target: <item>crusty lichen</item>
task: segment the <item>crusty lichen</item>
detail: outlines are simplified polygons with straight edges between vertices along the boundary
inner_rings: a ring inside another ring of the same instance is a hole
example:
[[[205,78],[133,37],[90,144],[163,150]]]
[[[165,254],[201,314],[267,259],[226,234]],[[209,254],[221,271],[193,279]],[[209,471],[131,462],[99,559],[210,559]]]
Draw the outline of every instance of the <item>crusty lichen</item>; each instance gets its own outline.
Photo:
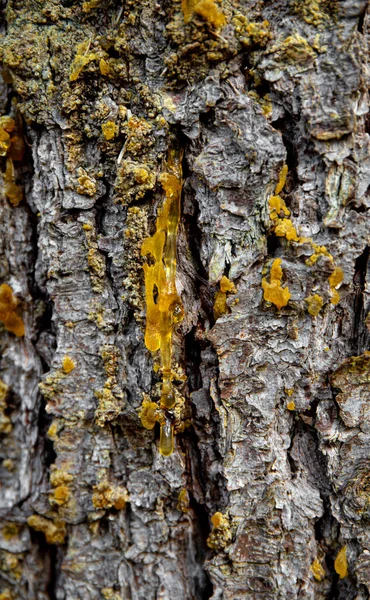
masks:
[[[264,299],[269,302],[273,303],[278,309],[280,309],[287,305],[291,295],[287,285],[284,289],[281,284],[283,273],[281,266],[282,260],[278,258],[273,261],[270,273],[270,283],[264,277],[262,280],[262,287],[264,291]]]
[[[14,296],[12,288],[7,284],[2,284],[0,287],[0,320],[4,325],[7,331],[13,333],[18,337],[24,336],[25,332],[24,324],[22,318],[17,314],[18,302],[17,298]]]

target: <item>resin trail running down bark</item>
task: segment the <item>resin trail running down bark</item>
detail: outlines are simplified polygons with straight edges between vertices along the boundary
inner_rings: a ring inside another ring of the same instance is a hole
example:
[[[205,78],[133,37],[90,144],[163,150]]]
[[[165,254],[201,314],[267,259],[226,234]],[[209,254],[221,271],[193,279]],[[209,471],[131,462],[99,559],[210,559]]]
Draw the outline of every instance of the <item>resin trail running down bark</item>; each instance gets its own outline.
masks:
[[[160,350],[162,373],[162,387],[160,403],[160,408],[153,411],[154,422],[160,421],[160,451],[162,455],[169,456],[173,451],[174,417],[171,411],[175,404],[175,397],[172,386],[172,372],[171,368],[172,348],[172,334],[174,325],[182,319],[183,315],[182,304],[176,289],[176,267],[177,231],[180,218],[181,191],[182,187],[181,155],[172,150],[169,156],[167,166],[168,172],[163,173],[160,180],[166,194],[166,199],[156,221],[156,231],[154,235],[143,242],[141,252],[142,256],[149,256],[149,262],[144,264],[147,313],[146,322],[145,343],[147,348],[153,352]]]

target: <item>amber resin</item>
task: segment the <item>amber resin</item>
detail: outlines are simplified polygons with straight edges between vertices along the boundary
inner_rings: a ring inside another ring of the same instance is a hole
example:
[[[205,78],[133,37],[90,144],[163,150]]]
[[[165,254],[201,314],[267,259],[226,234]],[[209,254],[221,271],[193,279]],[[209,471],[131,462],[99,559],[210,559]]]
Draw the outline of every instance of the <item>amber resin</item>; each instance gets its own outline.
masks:
[[[153,236],[144,240],[141,249],[141,255],[147,257],[147,262],[143,265],[145,280],[146,308],[147,307],[145,341],[146,346],[151,352],[160,351],[162,374],[162,387],[160,403],[160,410],[156,415],[153,411],[154,420],[160,422],[160,451],[165,457],[173,452],[173,419],[171,411],[175,404],[175,397],[172,384],[172,336],[174,325],[182,319],[183,315],[182,304],[177,292],[175,280],[176,274],[176,263],[177,231],[180,218],[180,209],[182,182],[181,157],[179,153],[172,151],[169,156],[167,164],[167,171],[161,175],[160,180],[166,196],[163,206],[160,210],[156,222],[156,230]]]

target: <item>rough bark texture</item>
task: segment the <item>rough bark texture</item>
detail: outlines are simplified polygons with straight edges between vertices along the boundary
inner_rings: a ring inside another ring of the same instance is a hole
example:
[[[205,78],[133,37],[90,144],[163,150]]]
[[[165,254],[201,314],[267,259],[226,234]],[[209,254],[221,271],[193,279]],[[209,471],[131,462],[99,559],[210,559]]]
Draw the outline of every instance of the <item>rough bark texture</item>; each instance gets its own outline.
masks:
[[[23,161],[14,161],[16,184],[24,191],[24,201],[13,207],[6,194],[6,156],[2,165],[0,283],[9,283],[18,299],[27,334],[21,338],[1,328],[0,600],[124,600],[369,599],[370,581],[370,358],[366,317],[369,307],[369,218],[370,150],[367,115],[369,21],[364,0],[225,0],[221,2],[132,0],[11,0],[3,7],[0,52],[4,80],[0,89],[1,113],[22,121],[27,148]],[[144,393],[157,400],[161,376],[144,344],[145,310],[140,246],[152,232],[163,194],[159,180],[170,147],[184,149],[182,219],[178,239],[178,289],[185,307],[185,318],[174,337],[179,421],[175,453],[168,459],[158,453],[158,431],[145,431],[138,416]],[[280,309],[264,299],[262,280],[273,286],[272,263],[280,257],[283,277],[274,288],[290,289],[290,300]],[[238,290],[227,297],[228,309],[215,321],[213,301],[225,274]],[[286,208],[273,215],[270,204],[284,164],[289,168],[282,194]],[[329,284],[336,267],[343,269],[343,283]],[[278,225],[294,233],[277,235]],[[345,561],[333,563],[341,550]]]

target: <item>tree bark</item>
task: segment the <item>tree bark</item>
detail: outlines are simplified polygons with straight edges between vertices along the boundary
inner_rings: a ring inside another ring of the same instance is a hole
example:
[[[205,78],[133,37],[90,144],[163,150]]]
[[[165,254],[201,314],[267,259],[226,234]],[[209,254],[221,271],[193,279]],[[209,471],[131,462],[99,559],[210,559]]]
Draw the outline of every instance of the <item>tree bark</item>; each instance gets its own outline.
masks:
[[[238,1],[189,0],[157,2],[150,0],[9,0],[2,10],[0,113],[13,119],[14,129],[0,121],[2,162],[0,284],[11,286],[15,313],[25,324],[25,335],[15,335],[8,316],[2,318],[0,378],[1,489],[0,494],[0,600],[118,600],[367,599],[370,591],[369,451],[370,447],[369,248],[370,165],[368,75],[369,20],[366,0]],[[145,348],[145,294],[140,245],[155,232],[155,221],[165,197],[161,179],[171,149],[183,154],[182,216],[177,239],[177,287],[186,315],[173,336],[173,367],[177,401],[175,451],[169,458],[158,453],[158,429],[145,430],[139,416],[144,397],[158,402],[161,378],[160,360]]]

